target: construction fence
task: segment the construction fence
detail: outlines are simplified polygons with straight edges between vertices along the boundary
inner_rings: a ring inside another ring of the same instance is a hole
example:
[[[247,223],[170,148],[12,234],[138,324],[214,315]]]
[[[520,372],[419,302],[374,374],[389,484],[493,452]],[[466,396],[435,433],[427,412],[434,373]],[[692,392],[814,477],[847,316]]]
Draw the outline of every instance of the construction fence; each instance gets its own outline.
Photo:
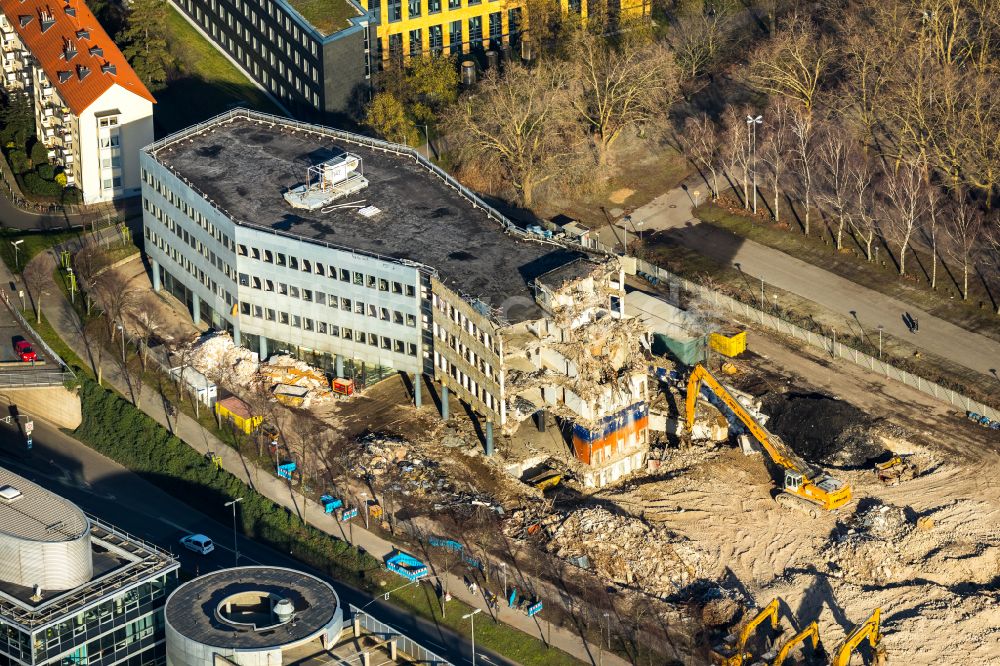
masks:
[[[438,656],[395,628],[378,620],[361,609],[351,604],[349,608],[352,616],[352,621],[357,622],[364,633],[385,640],[395,639],[398,651],[413,663],[429,666],[453,666],[450,662]]]
[[[972,412],[987,417],[993,421],[1000,421],[1000,411],[952,390],[838,342],[832,337],[804,329],[792,323],[714,290],[692,282],[650,263],[637,259],[637,270],[651,276],[668,288],[672,295],[684,293],[699,300],[716,311],[736,315],[774,331],[794,338],[828,353],[833,357],[849,361],[869,371],[893,380],[903,383],[966,412]]]

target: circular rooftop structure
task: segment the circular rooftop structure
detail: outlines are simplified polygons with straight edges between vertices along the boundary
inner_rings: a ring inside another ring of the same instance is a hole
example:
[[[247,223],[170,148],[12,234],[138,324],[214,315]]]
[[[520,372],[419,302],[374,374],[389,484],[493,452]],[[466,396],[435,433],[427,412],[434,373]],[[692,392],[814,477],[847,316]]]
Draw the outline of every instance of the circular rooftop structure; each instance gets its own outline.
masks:
[[[186,583],[175,590],[166,601],[167,666],[190,666],[211,664],[217,654],[241,665],[269,664],[276,665],[283,662],[283,653],[318,639],[323,646],[335,644],[343,625],[343,614],[337,594],[329,584],[312,575],[285,568],[255,566],[233,568],[205,574]]]
[[[86,516],[76,505],[5,469],[0,468],[0,581],[18,586],[49,591],[69,590],[88,582],[93,576],[90,524]]]

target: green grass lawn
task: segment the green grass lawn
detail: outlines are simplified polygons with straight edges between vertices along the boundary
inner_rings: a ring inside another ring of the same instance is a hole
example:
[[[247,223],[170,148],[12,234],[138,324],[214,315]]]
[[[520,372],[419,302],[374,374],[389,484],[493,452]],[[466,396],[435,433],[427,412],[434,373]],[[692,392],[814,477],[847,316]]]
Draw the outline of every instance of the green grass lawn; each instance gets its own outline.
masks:
[[[359,15],[358,11],[346,0],[290,0],[290,4],[311,24],[324,35],[332,34],[348,27],[348,20]]]
[[[25,232],[7,229],[0,229],[0,257],[12,272],[20,274],[31,258],[55,245],[79,236],[80,232],[76,231],[41,232]],[[13,243],[23,241],[18,244],[16,252]]]
[[[207,40],[198,33],[179,12],[171,7],[167,11],[166,29],[168,49],[175,63],[169,74],[166,88],[156,93],[157,104],[154,108],[154,118],[157,136],[165,135],[219,114],[237,106],[243,106],[270,113],[282,113],[258,88]]]

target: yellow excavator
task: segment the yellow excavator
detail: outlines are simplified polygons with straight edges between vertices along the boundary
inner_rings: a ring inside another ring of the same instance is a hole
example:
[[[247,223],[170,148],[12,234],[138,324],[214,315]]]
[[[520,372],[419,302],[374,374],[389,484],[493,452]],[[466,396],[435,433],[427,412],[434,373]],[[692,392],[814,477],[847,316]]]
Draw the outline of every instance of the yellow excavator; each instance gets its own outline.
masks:
[[[779,601],[776,597],[745,625],[737,636],[729,637],[725,645],[717,647],[711,650],[712,663],[718,666],[742,666],[745,660],[751,659],[752,655],[746,651],[747,642],[756,629],[765,621],[770,620],[771,630],[778,630],[778,621]]]
[[[773,661],[764,663],[770,666],[782,666],[795,647],[807,640],[811,641],[814,653],[821,651],[818,623],[813,621],[802,630],[790,638],[780,646]]]
[[[871,617],[856,627],[838,647],[835,651],[831,666],[849,666],[853,652],[859,646],[867,640],[872,650],[872,666],[883,666],[887,661],[886,651],[881,644],[882,636],[880,629],[880,608],[876,608]]]
[[[753,417],[705,367],[699,364],[692,371],[687,381],[686,418],[689,429],[694,424],[695,408],[702,383],[708,386],[712,391],[733,413],[759,442],[773,462],[784,470],[783,491],[775,498],[780,504],[801,509],[815,517],[817,505],[826,510],[835,510],[847,504],[851,499],[851,488],[847,484],[813,468],[788,450],[781,440],[761,426]]]

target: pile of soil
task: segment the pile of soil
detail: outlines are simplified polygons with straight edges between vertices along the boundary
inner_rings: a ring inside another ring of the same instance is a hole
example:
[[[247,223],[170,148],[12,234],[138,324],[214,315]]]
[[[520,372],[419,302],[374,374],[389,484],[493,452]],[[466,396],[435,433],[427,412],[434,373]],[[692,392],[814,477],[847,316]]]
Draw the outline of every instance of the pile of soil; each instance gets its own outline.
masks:
[[[885,450],[871,431],[877,422],[857,408],[850,404],[819,393],[790,393],[780,396],[774,396],[765,407],[770,416],[767,426],[770,431],[776,434],[799,455],[808,460],[827,465],[843,467],[863,467],[884,454]]]

